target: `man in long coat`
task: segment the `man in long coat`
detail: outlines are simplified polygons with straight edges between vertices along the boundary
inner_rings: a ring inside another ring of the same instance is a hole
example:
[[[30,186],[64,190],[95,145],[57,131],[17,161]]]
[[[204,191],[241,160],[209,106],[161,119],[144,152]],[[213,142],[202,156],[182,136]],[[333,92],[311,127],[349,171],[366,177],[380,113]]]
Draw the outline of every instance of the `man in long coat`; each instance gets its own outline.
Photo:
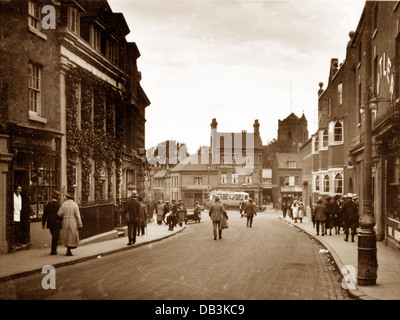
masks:
[[[254,215],[256,215],[256,210],[255,205],[252,199],[250,198],[248,203],[247,203],[245,207],[245,211],[244,211],[247,218],[247,227],[252,227],[253,219]]]
[[[219,239],[222,239],[222,234],[221,221],[223,218],[223,214],[227,220],[229,218],[228,217],[225,209],[218,196],[215,197],[215,202],[211,204],[211,206],[209,210],[209,215],[211,219],[213,224],[213,228],[214,240],[218,239],[217,238],[217,230],[218,228]]]
[[[334,207],[333,209],[334,203],[330,200],[333,199],[329,196],[325,199],[326,201],[325,206],[326,224],[325,232],[326,236],[327,234],[328,229],[330,231],[330,235],[332,235],[332,229],[334,226]]]
[[[127,245],[131,245],[135,243],[136,241],[136,235],[137,229],[139,226],[139,210],[140,204],[137,198],[138,195],[136,191],[132,191],[131,199],[127,202],[127,206],[126,211],[127,215],[128,235],[128,239],[129,241]]]
[[[58,212],[58,216],[62,218],[62,226],[61,235],[62,243],[66,245],[67,249],[66,256],[72,256],[71,249],[77,248],[79,244],[79,232],[78,228],[82,228],[82,222],[80,213],[79,208],[74,199],[74,195],[68,193],[66,196],[66,200],[61,206]]]
[[[315,207],[315,214],[316,230],[318,236],[319,234],[320,228],[321,226],[321,235],[322,237],[325,233],[326,214],[325,213],[325,204],[324,206],[323,201],[320,197],[317,201],[317,205]]]
[[[61,224],[62,220],[57,214],[59,209],[61,205],[59,200],[60,192],[54,190],[51,196],[51,200],[48,202],[44,208],[44,211],[42,219],[42,228],[44,229],[47,227],[50,231],[52,237],[51,250],[51,255],[57,255],[57,247],[61,228]]]

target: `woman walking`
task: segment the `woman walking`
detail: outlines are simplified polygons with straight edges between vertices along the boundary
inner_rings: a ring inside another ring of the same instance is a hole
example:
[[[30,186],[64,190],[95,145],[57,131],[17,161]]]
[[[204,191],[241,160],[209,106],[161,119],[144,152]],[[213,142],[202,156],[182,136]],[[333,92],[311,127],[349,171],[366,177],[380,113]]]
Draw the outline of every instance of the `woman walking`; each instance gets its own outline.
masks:
[[[67,193],[66,197],[66,201],[63,203],[58,211],[57,215],[62,218],[61,241],[67,248],[66,256],[72,256],[71,249],[77,248],[79,245],[79,232],[78,228],[82,228],[82,222],[80,213],[79,208],[74,199],[74,195]]]
[[[162,204],[162,200],[158,200],[157,209],[156,208],[157,212],[157,223],[158,225],[162,225],[162,224],[164,217],[164,205]]]

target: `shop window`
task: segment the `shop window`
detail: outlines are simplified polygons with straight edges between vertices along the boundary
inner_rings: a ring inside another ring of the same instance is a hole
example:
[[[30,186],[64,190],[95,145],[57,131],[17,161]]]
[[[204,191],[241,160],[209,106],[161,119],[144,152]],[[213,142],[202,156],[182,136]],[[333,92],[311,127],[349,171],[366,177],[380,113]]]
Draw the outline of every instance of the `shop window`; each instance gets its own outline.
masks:
[[[43,215],[44,205],[50,200],[50,196],[53,191],[57,189],[58,181],[58,175],[57,171],[56,158],[55,156],[44,155],[34,157],[33,164],[31,168],[29,173],[30,185],[29,189],[31,210],[30,219],[41,219]]]
[[[387,175],[388,179],[387,192],[388,193],[387,200],[387,209],[388,217],[396,220],[400,222],[400,187],[399,189],[400,181],[400,158],[399,157],[395,158],[389,158],[387,164]]]

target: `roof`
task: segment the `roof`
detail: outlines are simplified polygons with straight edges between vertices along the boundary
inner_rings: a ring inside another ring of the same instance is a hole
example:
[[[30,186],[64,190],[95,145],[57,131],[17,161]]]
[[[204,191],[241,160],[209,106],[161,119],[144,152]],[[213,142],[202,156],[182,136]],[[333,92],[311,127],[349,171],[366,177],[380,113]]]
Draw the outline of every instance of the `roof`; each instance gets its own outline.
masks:
[[[301,169],[302,167],[302,163],[301,156],[297,153],[277,153],[276,152],[275,157],[278,163],[278,168],[289,168],[288,166],[288,162],[291,161],[296,161],[296,168],[292,168],[295,169]]]
[[[199,156],[196,154],[190,156],[186,158],[175,166],[170,172],[175,173],[183,171],[208,171],[209,164],[201,164],[199,160],[198,159]]]
[[[166,176],[167,170],[163,169],[159,171],[152,177],[155,178],[164,178],[165,174]]]

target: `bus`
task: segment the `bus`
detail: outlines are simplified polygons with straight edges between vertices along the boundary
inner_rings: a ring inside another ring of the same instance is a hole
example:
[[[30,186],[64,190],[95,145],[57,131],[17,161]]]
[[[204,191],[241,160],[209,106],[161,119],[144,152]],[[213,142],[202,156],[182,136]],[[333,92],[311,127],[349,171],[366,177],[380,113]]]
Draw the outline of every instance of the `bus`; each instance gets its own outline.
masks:
[[[212,202],[214,201],[216,196],[219,196],[220,200],[220,201],[224,206],[226,210],[233,209],[238,209],[241,201],[248,202],[249,198],[249,194],[245,192],[233,191],[215,190],[210,192],[209,197],[209,201],[206,206],[206,207],[208,211],[210,207]]]

